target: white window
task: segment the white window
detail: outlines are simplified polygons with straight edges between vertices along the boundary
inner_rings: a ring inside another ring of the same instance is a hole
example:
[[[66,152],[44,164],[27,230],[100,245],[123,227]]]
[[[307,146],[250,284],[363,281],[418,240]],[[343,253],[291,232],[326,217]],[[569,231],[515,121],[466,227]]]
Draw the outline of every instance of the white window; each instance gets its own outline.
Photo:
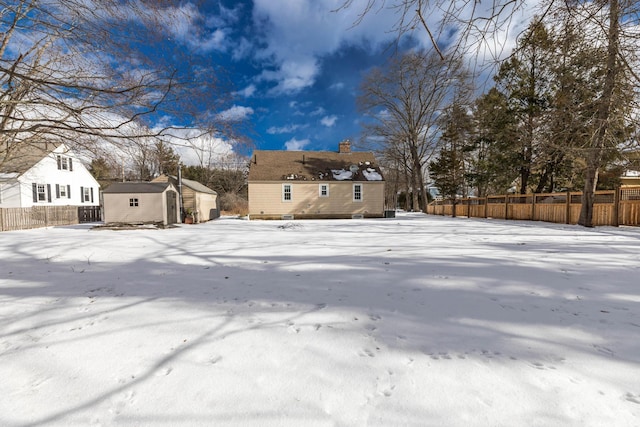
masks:
[[[285,201],[292,201],[292,188],[291,184],[283,184],[282,191],[282,200]]]
[[[129,204],[130,202],[130,207],[138,207],[139,205],[139,199],[137,198],[130,198]]]
[[[83,201],[86,202],[91,202],[91,188],[89,187],[84,187],[83,190]]]
[[[363,197],[362,190],[362,184],[353,184],[353,201],[356,202],[362,201]]]
[[[328,197],[329,195],[329,185],[327,184],[319,184],[319,197]]]
[[[57,187],[59,187],[58,196],[58,198],[66,198],[68,197],[67,192],[67,186],[63,184],[61,184]]]
[[[43,184],[37,184],[37,200],[38,202],[42,202],[46,201],[47,197],[46,196],[46,186]]]

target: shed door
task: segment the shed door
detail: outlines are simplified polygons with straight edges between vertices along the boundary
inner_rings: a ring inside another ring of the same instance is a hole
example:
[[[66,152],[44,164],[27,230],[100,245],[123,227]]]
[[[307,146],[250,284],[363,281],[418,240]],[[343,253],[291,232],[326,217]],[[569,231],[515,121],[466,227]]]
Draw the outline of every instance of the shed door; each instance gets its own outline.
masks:
[[[176,192],[172,191],[167,191],[166,193],[167,219],[167,223],[169,224],[178,223],[177,212],[177,196]]]

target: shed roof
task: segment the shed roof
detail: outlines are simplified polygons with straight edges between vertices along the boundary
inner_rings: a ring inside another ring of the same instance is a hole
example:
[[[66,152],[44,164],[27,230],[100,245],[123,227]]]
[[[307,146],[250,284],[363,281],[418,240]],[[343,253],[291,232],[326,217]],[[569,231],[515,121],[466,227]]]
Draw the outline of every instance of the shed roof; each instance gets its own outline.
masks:
[[[310,151],[279,151],[255,150],[251,161],[248,181],[341,181],[383,181],[383,176],[372,152],[348,152]]]
[[[197,192],[209,194],[217,195],[217,192],[209,188],[197,181],[192,180],[188,179],[182,178],[182,185],[187,187]],[[178,177],[171,175],[167,176],[165,175],[161,175],[153,180],[152,182],[164,182],[168,180],[174,184],[174,186],[178,186]]]
[[[125,182],[123,183],[113,183],[102,192],[105,193],[121,194],[128,193],[163,193],[171,184],[167,182]]]
[[[182,183],[183,185],[188,187],[197,192],[198,192],[217,195],[217,192],[196,181],[183,178],[182,179]],[[175,178],[177,183],[177,178],[173,177],[171,178]]]

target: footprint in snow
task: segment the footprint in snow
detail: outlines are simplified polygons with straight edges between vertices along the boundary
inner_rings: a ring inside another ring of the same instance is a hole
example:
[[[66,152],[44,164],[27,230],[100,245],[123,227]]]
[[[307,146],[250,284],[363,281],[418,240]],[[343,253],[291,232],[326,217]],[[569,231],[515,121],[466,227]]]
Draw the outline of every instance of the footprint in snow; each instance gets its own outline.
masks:
[[[548,370],[546,369],[555,370],[556,368],[556,367],[551,365],[547,366],[540,362],[533,362],[529,365],[532,367],[539,370]]]
[[[208,364],[213,365],[218,363],[222,358],[220,355],[213,355],[207,359],[205,363]]]
[[[364,348],[366,349],[363,349],[357,354],[361,357],[371,357],[371,358],[375,357],[375,354],[372,350],[368,349]]]
[[[167,368],[165,368],[161,369],[155,373],[155,376],[166,376],[170,374],[173,370],[173,368],[169,367]]]
[[[640,395],[636,394],[635,395],[632,393],[628,392],[624,395],[624,399],[628,401],[636,404],[640,404]]]

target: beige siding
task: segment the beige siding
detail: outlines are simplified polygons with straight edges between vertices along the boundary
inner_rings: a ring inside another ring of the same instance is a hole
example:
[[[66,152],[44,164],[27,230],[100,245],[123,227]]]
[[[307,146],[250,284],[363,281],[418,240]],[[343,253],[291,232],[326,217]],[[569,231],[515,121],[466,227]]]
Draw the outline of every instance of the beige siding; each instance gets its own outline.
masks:
[[[197,192],[183,185],[183,197],[184,207],[187,212],[190,208],[198,213],[197,217],[199,222],[204,222],[216,218],[218,214],[217,209],[217,195],[208,193]]]
[[[210,220],[214,219],[218,216],[217,207],[217,195],[205,193],[197,193],[197,203],[199,215],[199,219],[201,222]]]
[[[355,182],[350,181],[336,182],[322,182],[329,186],[329,197],[320,197],[320,182],[282,181],[284,182],[249,182],[249,217],[258,218],[262,216],[271,217],[291,214],[295,216],[342,217],[360,214],[367,216],[384,216],[384,182]],[[361,184],[363,189],[362,194],[362,201],[353,201],[353,184]],[[292,191],[292,201],[283,201],[283,184],[291,185]]]
[[[104,193],[104,221],[107,223],[113,223],[160,222],[165,222],[164,217],[167,209],[165,199],[167,198],[165,193],[120,194],[117,193]],[[130,207],[130,198],[137,198],[139,202],[139,207]]]

